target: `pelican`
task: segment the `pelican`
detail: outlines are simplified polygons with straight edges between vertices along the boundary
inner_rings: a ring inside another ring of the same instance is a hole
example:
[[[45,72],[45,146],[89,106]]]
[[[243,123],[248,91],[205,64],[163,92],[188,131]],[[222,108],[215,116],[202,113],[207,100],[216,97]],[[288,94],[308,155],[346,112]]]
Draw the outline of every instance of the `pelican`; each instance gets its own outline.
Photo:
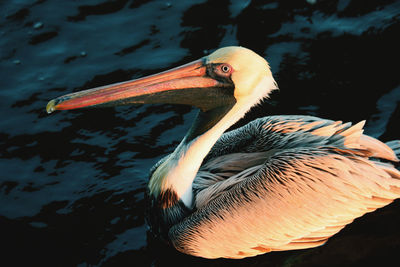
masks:
[[[173,152],[158,162],[151,170],[147,189],[148,209],[147,219],[153,233],[183,253],[206,258],[242,258],[274,251],[303,249],[320,246],[356,218],[387,205],[400,196],[400,173],[395,167],[400,151],[400,141],[391,141],[386,144],[374,138],[363,134],[364,121],[354,125],[310,116],[272,116],[259,118],[240,128],[226,131],[253,107],[278,88],[267,61],[252,51],[242,47],[224,47],[209,55],[180,67],[142,78],[69,94],[51,100],[47,106],[47,112],[80,108],[153,103],[186,104],[199,108],[199,112],[187,134]]]

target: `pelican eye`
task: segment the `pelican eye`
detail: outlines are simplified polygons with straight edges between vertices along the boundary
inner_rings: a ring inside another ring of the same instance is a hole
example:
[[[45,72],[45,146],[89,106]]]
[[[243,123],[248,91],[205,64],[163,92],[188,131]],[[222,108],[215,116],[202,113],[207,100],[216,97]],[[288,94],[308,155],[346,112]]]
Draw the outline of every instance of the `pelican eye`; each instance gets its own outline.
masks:
[[[232,68],[229,64],[223,63],[221,64],[216,64],[216,66],[214,66],[214,72],[219,76],[225,77],[229,77],[231,74],[233,69]]]
[[[232,68],[227,64],[221,64],[220,69],[223,73],[230,73]]]
[[[226,64],[222,64],[220,68],[223,73],[229,73],[231,71],[231,67],[230,66]]]

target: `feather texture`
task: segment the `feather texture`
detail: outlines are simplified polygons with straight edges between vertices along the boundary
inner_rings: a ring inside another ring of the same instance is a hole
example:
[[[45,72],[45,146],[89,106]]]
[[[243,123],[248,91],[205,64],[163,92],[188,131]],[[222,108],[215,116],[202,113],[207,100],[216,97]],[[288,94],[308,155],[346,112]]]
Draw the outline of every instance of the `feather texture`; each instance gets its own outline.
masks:
[[[243,127],[224,134],[217,142],[206,158],[194,182],[197,210],[170,229],[169,236],[175,247],[183,252],[209,258],[225,257],[230,258],[242,258],[272,251],[308,248],[320,245],[356,218],[390,203],[400,196],[400,172],[389,163],[380,162],[370,157],[397,160],[396,156],[390,146],[370,137],[363,135],[362,122],[353,126],[349,123],[335,122],[307,116],[272,116],[256,120]]]

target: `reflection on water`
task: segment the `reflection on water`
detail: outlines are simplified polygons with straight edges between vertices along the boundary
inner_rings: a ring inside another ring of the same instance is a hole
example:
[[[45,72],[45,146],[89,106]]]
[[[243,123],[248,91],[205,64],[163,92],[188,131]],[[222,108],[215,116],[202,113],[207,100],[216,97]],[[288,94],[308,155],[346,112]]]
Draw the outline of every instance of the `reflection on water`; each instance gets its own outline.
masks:
[[[177,145],[197,112],[190,107],[166,105],[135,106],[55,113],[49,117],[45,112],[46,101],[62,94],[151,74],[198,58],[221,46],[242,45],[252,49],[268,58],[281,90],[267,103],[254,109],[239,125],[255,117],[270,114],[309,114],[328,118],[354,122],[367,119],[366,132],[386,140],[400,138],[397,125],[400,117],[400,84],[397,66],[399,59],[400,6],[398,1],[372,1],[350,0],[326,1],[293,1],[286,3],[275,1],[169,1],[129,0],[75,2],[41,1],[26,0],[1,3],[0,44],[0,97],[0,226],[2,265],[101,266],[163,266],[172,262],[183,265],[298,266],[380,263],[395,259],[400,243],[400,209],[398,201],[383,209],[358,219],[323,246],[315,249],[289,252],[277,252],[240,261],[222,260],[211,261],[183,255],[151,238],[144,222],[144,194],[149,168]]]

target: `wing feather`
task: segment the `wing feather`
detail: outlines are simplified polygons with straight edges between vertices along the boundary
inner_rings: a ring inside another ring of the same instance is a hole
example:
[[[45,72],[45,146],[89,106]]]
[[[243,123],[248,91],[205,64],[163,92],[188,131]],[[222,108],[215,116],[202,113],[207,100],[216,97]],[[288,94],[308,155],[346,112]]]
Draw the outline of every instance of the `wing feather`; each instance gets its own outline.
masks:
[[[294,117],[269,117],[224,135],[210,154],[201,171],[211,173],[198,180],[198,193],[209,194],[211,200],[202,202],[197,206],[198,210],[170,229],[169,233],[171,241],[177,249],[186,253],[208,258],[241,258],[271,251],[307,248],[321,245],[330,237],[338,232],[357,217],[388,204],[400,196],[400,173],[391,164],[369,160],[368,156],[392,158],[386,144],[363,138],[362,130],[363,122],[354,126],[310,117],[292,116]],[[220,171],[224,168],[220,156],[229,162],[227,155],[238,153],[238,148],[232,145],[232,138],[237,139],[242,153],[265,152],[265,162],[260,164],[260,158],[253,158],[256,168],[250,171],[251,166],[245,164],[241,173],[240,162],[234,156],[236,170],[234,176],[236,180],[227,181],[232,178],[215,179],[207,185],[201,186],[208,176],[212,177],[212,172]]]

